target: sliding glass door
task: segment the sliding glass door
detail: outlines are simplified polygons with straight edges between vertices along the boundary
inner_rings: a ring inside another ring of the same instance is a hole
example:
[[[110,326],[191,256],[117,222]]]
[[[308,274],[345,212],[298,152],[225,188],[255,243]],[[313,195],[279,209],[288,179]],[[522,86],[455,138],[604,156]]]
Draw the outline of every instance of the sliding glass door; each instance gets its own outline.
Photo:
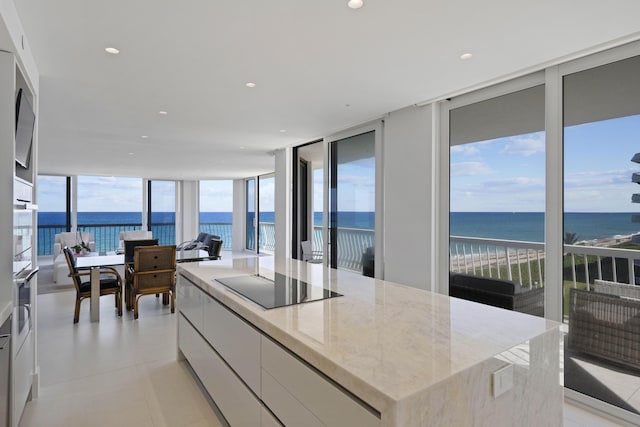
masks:
[[[564,202],[564,294],[563,315],[568,324],[568,334],[564,342],[564,381],[567,388],[636,414],[640,413],[640,263],[640,186],[640,55],[630,58],[569,73],[563,76]]]
[[[450,172],[450,295],[544,317],[545,149],[545,88],[541,74],[526,78],[511,88],[493,88],[453,101],[454,107],[449,112]],[[509,92],[499,96],[490,96],[502,91]]]
[[[368,276],[374,277],[375,215],[375,132],[371,131],[366,133],[332,142],[330,146],[330,214],[329,242],[330,246],[330,267],[341,268],[359,272]]]

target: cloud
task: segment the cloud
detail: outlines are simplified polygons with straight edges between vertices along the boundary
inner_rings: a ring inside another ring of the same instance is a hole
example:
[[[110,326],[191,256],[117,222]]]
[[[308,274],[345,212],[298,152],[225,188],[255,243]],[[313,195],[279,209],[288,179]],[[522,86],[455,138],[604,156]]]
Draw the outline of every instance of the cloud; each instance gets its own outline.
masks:
[[[602,171],[588,171],[576,173],[567,173],[565,176],[565,189],[588,189],[601,190],[605,188],[628,186],[633,189],[631,178],[632,174],[637,170],[630,168],[628,169]]]
[[[473,144],[463,144],[459,145],[455,145],[451,147],[451,153],[459,153],[465,155],[474,155],[479,153],[479,149]]]
[[[451,163],[450,168],[450,172],[452,177],[457,176],[465,176],[488,175],[494,173],[494,172],[490,167],[485,164],[481,162],[458,162],[456,163]]]
[[[200,212],[231,212],[233,209],[233,180],[204,180],[200,182]]]
[[[370,175],[359,175],[347,174],[338,175],[338,186],[346,185],[350,185],[354,187],[361,187],[374,188],[375,184],[375,177]]]
[[[500,154],[507,155],[514,155],[527,157],[539,153],[544,153],[545,147],[544,136],[536,137],[526,136],[528,137],[516,137],[511,141],[506,143]]]
[[[450,147],[451,153],[457,153],[470,156],[479,154],[482,148],[487,147],[501,141],[501,139],[492,139],[488,140],[461,144],[455,145]]]
[[[469,184],[452,186],[452,191],[477,194],[479,195],[486,194],[511,194],[516,195],[536,191],[544,191],[545,187],[544,179],[538,178],[518,177],[511,178],[492,180]]]
[[[544,211],[545,185],[543,178],[517,177],[469,183],[461,185],[451,185],[451,211]]]

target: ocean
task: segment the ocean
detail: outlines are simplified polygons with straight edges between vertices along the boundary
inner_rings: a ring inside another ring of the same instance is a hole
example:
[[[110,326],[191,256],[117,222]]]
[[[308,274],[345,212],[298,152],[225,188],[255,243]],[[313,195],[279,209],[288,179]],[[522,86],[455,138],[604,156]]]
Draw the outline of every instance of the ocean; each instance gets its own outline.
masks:
[[[451,212],[450,217],[450,234],[458,236],[478,237],[537,242],[544,242],[544,212]],[[640,233],[640,223],[632,223],[632,216],[637,215],[633,213],[564,213],[564,232],[575,233],[578,240],[587,240],[600,239],[619,235],[624,236]]]
[[[117,248],[119,231],[139,228],[142,223],[142,214],[138,212],[78,212],[78,223],[81,231],[93,233],[98,251],[111,251]],[[51,255],[53,245],[54,235],[65,230],[65,212],[38,212],[38,255]],[[201,212],[200,217],[200,230],[220,236],[223,241],[223,249],[232,249],[232,212]],[[161,244],[176,244],[175,239],[175,212],[152,212],[152,228],[153,236],[159,238]],[[342,212],[338,217],[339,226],[345,228],[374,229],[374,212]],[[260,221],[266,223],[274,223],[274,212],[260,212]],[[322,212],[316,212],[314,216],[314,225],[322,226]],[[248,219],[252,219],[252,214],[247,214]]]
[[[82,225],[111,224],[141,224],[142,218],[140,212],[78,212],[78,223]],[[369,229],[373,229],[375,216],[373,212],[341,212],[338,216],[338,222],[340,227],[348,228]],[[232,212],[200,212],[200,223],[232,223]],[[65,225],[65,212],[38,212],[38,223],[41,225]],[[175,224],[175,212],[152,212],[152,224]],[[274,212],[261,212],[261,222],[270,223],[274,222]],[[322,220],[323,216],[322,212],[314,212],[314,225],[318,226],[322,226]]]
[[[544,214],[540,212],[452,212],[450,216],[450,235],[540,242],[544,242]],[[565,223],[564,231],[577,234],[578,240],[589,240],[605,238],[620,235],[624,236],[640,232],[640,223],[632,222],[633,213],[566,213],[564,219]],[[78,217],[79,224],[87,226],[102,224],[141,224],[141,212],[79,212]],[[341,212],[338,216],[338,226],[342,228],[373,229],[375,216],[373,212]],[[173,235],[171,228],[175,222],[175,212],[153,212],[153,225],[160,227],[166,223],[162,234]],[[65,225],[65,212],[38,212],[38,223],[42,226]],[[221,223],[232,224],[232,212],[202,212],[200,216],[200,223]],[[274,212],[261,212],[261,222],[274,223]],[[321,226],[323,217],[322,212],[314,212],[314,222],[315,226]],[[230,234],[226,241],[231,242]],[[43,238],[41,242],[48,240]]]

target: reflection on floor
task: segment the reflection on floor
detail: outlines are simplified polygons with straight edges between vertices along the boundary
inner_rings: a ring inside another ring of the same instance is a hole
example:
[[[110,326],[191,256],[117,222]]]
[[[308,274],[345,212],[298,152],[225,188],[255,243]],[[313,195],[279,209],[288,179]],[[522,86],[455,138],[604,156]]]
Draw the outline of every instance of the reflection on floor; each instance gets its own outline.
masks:
[[[564,341],[564,385],[568,388],[626,410],[633,413],[640,414],[640,370],[608,362],[599,358],[566,349],[566,335]]]
[[[216,413],[194,379],[185,362],[176,362],[176,328],[177,314],[170,315],[170,310],[150,295],[140,300],[140,318],[135,322],[131,313],[125,313],[122,319],[117,318],[112,297],[101,298],[101,322],[90,323],[88,301],[83,302],[79,323],[74,326],[72,322],[75,292],[67,291],[38,295],[38,354],[40,369],[40,396],[28,403],[20,427],[95,426],[181,426],[188,427],[221,426]],[[565,404],[565,425],[573,427],[608,426],[617,425],[574,406]]]

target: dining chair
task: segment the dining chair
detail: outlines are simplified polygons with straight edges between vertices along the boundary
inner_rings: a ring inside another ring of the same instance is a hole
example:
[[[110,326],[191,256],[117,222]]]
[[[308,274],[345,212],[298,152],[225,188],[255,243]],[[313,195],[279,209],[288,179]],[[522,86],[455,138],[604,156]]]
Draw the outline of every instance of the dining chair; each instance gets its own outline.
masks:
[[[176,261],[176,245],[168,245],[166,246],[152,246],[136,247],[134,250],[134,259],[133,264],[125,267],[129,270],[128,275],[132,278],[129,290],[130,303],[133,305],[134,313],[134,319],[138,319],[139,307],[139,298],[144,295],[163,294],[163,303],[168,304],[170,298],[171,309],[171,313],[175,313],[175,283]]]
[[[124,250],[125,276],[125,287],[124,291],[125,299],[125,305],[127,310],[131,310],[133,307],[133,303],[129,291],[132,284],[132,277],[129,276],[129,270],[125,267],[132,264],[134,260],[134,248],[140,246],[157,246],[160,241],[156,238],[154,239],[146,239],[124,240],[123,245]]]
[[[80,304],[82,300],[91,297],[91,284],[90,280],[84,281],[83,277],[90,277],[91,271],[81,271],[77,269],[74,255],[69,247],[66,246],[62,249],[69,268],[69,277],[71,277],[76,290],[76,298],[74,316],[74,324],[79,322]],[[115,304],[118,316],[122,316],[122,278],[114,267],[102,267],[100,270],[101,277],[100,282],[100,296],[109,295],[115,295]]]
[[[213,238],[211,241],[208,250],[209,256],[214,256],[215,258],[213,259],[221,259],[221,253],[223,242],[222,240]]]

